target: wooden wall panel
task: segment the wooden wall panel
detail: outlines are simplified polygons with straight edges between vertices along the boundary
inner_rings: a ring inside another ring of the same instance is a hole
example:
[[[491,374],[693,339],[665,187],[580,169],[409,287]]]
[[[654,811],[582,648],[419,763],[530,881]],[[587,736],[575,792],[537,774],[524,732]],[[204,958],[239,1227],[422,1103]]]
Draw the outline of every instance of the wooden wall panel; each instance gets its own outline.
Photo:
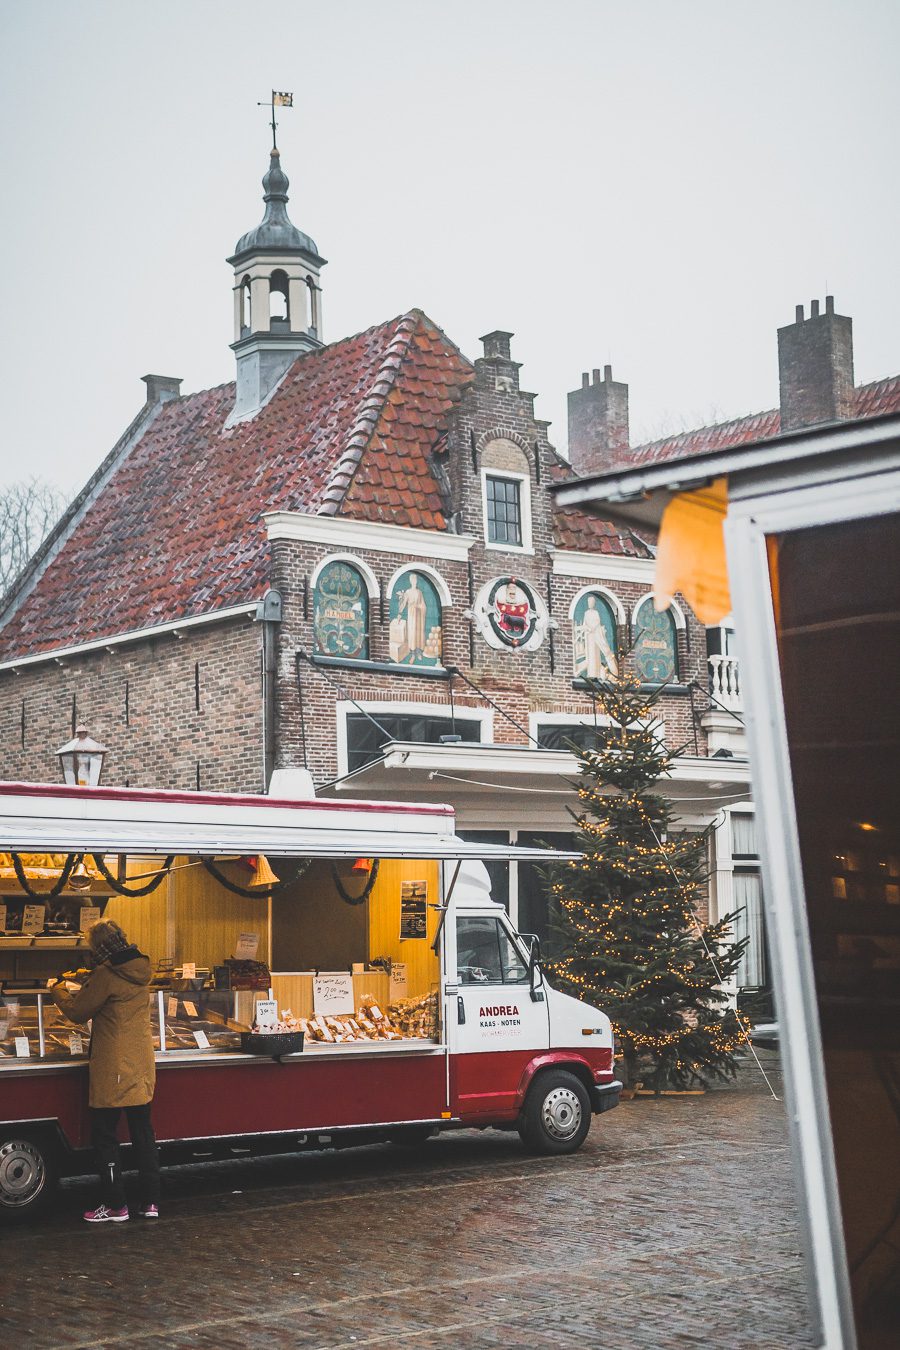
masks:
[[[408,969],[408,995],[413,998],[427,993],[439,982],[439,962],[432,948],[440,917],[439,911],[431,907],[439,903],[439,864],[435,861],[417,861],[386,859],[381,862],[378,876],[369,903],[369,960],[387,956],[393,961],[406,962]],[[404,880],[424,880],[428,883],[427,937],[423,939],[400,939],[401,885]]]
[[[324,861],[314,863],[299,881],[272,900],[273,965],[276,969],[292,971],[349,969],[352,964],[366,962],[366,905],[350,906],[340,898],[334,886],[330,863]],[[351,875],[348,865],[339,863],[344,887],[352,894],[361,889],[360,877]]]

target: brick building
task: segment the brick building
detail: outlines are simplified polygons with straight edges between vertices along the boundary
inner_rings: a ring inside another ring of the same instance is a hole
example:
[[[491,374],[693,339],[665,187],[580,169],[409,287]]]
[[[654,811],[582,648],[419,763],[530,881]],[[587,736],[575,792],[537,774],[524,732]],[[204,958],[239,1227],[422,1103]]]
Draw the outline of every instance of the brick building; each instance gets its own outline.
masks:
[[[760,417],[633,449],[628,442],[628,387],[596,371],[570,397],[571,466],[550,444],[502,330],[485,336],[482,355],[470,362],[426,315],[416,310],[329,345],[322,336],[321,254],[287,216],[287,179],[275,150],[264,180],[264,220],[240,240],[233,255],[236,382],[183,396],[179,380],[146,375],[147,402],[6,598],[0,616],[0,775],[54,781],[56,748],[81,723],[109,746],[106,781],[178,788],[266,791],[275,769],[306,771],[320,794],[451,800],[463,832],[491,839],[561,839],[570,830],[571,741],[603,734],[586,679],[624,661],[649,683],[668,682],[660,711],[668,743],[684,749],[667,789],[690,827],[734,818],[716,837],[711,905],[722,913],[740,899],[752,917],[754,858],[737,666],[727,625],[710,637],[683,602],[658,616],[651,601],[653,549],[649,540],[554,503],[549,484],[618,457],[686,455],[715,436],[759,436]],[[840,416],[900,395],[900,380],[854,390],[849,322],[828,311],[783,331],[782,416]],[[522,926],[547,934],[549,916],[536,873],[514,866],[494,879]],[[747,983],[763,982],[764,949],[759,927]],[[831,379],[833,398],[817,402],[817,381]]]

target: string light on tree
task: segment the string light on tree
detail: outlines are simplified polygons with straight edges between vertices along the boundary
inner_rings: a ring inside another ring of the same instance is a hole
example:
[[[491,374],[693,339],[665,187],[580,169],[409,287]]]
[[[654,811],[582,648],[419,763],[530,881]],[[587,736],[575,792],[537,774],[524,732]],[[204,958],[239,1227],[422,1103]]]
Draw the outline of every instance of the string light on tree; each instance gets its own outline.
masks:
[[[737,969],[746,941],[731,942],[732,915],[713,925],[698,921],[696,906],[707,869],[708,835],[677,832],[668,802],[651,789],[668,772],[673,756],[660,739],[653,711],[657,700],[628,675],[606,682],[592,681],[594,696],[611,722],[602,748],[580,753],[578,844],[583,860],[554,869],[550,884],[557,901],[564,954],[554,965],[555,977],[574,994],[606,1011],[614,1025],[626,1084],[641,1080],[658,1091],[730,1079],[736,1072],[735,1052],[747,1037],[748,1025],[730,1008],[724,985]]]

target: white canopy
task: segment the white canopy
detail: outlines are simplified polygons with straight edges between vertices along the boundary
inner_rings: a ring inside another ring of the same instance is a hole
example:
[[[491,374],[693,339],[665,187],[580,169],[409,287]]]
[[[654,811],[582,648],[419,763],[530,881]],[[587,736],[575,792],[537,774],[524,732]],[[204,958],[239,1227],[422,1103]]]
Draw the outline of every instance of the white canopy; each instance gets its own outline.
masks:
[[[236,796],[106,788],[60,788],[28,784],[0,784],[0,851],[118,853],[146,855],[188,854],[208,856],[265,854],[273,857],[376,858],[518,860],[569,859],[581,856],[576,853],[469,842],[456,837],[452,807],[351,801],[276,802],[261,796]]]

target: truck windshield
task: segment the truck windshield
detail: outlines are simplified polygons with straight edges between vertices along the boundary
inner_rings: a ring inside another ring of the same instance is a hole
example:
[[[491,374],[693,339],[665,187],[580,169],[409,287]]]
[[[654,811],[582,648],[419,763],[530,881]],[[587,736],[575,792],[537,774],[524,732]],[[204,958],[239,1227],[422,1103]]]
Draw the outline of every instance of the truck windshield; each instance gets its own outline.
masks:
[[[457,920],[457,975],[461,984],[518,984],[528,982],[528,968],[498,918],[460,915]]]

